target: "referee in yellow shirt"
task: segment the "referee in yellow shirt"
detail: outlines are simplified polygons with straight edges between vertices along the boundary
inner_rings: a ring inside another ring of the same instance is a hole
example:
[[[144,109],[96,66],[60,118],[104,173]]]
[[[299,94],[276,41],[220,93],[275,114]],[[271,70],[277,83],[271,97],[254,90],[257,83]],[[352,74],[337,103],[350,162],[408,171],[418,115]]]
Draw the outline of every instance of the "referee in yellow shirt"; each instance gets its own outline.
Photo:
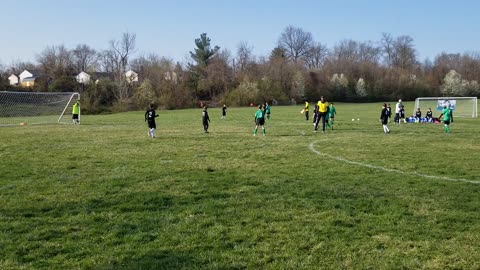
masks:
[[[316,119],[314,132],[316,133],[318,130],[318,126],[321,118],[322,124],[322,132],[325,133],[326,125],[326,117],[328,113],[329,107],[329,103],[325,100],[324,96],[321,96],[321,98],[317,105],[318,105],[318,115]]]

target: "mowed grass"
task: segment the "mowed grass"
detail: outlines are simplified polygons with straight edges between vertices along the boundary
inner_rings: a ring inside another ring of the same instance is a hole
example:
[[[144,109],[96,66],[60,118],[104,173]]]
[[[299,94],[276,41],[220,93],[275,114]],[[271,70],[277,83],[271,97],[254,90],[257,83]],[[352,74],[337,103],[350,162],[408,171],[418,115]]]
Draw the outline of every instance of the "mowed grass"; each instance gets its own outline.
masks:
[[[425,124],[390,125],[392,133],[385,136],[379,122],[380,104],[339,104],[334,131],[314,134],[312,124],[300,114],[301,106],[272,107],[272,119],[267,122],[267,136],[252,136],[254,108],[229,108],[226,122],[220,119],[220,109],[210,108],[211,123],[210,134],[203,134],[200,110],[159,111],[157,139],[148,138],[142,112],[82,117],[82,125],[21,126],[0,128],[0,269],[480,269],[480,120],[455,118],[451,134],[443,134],[443,125]],[[407,103],[407,112],[414,105]],[[452,181],[458,179],[472,182]]]

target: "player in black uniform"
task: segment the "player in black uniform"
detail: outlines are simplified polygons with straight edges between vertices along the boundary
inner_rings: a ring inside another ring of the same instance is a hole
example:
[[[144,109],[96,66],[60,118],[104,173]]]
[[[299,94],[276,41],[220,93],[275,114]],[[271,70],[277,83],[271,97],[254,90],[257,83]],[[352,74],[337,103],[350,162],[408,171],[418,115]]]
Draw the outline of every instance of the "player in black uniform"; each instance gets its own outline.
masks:
[[[226,119],[226,114],[227,108],[225,104],[224,104],[222,108],[222,115],[221,119]]]
[[[208,133],[209,124],[210,120],[208,115],[207,108],[208,108],[207,105],[205,105],[202,112],[202,120],[205,134],[206,133]]]
[[[404,123],[407,123],[407,121],[405,117],[405,110],[404,105],[401,105],[400,114],[400,120],[403,119]]]
[[[382,109],[380,117],[380,120],[382,123],[385,135],[386,134],[390,132],[390,131],[387,125],[388,124],[389,112],[387,108],[387,106],[384,102]]]
[[[420,108],[417,108],[417,111],[415,113],[415,122],[418,122],[416,123],[420,122],[422,115]]]
[[[145,121],[148,122],[148,126],[150,130],[148,131],[148,135],[152,137],[153,138],[155,138],[155,133],[156,125],[155,118],[159,116],[160,115],[156,114],[154,107],[154,104],[150,104],[149,109],[146,111],[145,116]]]
[[[313,126],[315,126],[317,117],[318,117],[318,108],[319,110],[318,104],[315,104],[313,114]]]
[[[432,108],[428,108],[428,110],[426,114],[426,119],[427,123],[433,122],[433,113],[431,109]]]
[[[389,104],[387,105],[388,115],[388,122],[390,122],[392,113],[391,109],[391,105]]]

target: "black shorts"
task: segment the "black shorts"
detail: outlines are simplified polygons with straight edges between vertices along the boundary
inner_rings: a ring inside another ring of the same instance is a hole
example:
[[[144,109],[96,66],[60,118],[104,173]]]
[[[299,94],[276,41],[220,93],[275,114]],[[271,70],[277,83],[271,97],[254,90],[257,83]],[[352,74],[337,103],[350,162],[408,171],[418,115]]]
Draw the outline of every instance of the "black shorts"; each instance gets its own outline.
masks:
[[[79,119],[78,114],[73,114],[72,117],[72,119],[77,120]]]
[[[263,118],[257,118],[255,122],[257,126],[263,126],[265,122],[265,119]]]
[[[402,119],[404,119],[405,118],[405,114],[401,114],[400,117]]]
[[[446,125],[449,125],[450,123],[450,121],[444,121],[445,126]]]
[[[156,125],[155,121],[148,121],[148,127],[151,128],[155,128],[156,130]]]
[[[385,118],[381,119],[383,125],[387,125],[388,121],[388,118]]]

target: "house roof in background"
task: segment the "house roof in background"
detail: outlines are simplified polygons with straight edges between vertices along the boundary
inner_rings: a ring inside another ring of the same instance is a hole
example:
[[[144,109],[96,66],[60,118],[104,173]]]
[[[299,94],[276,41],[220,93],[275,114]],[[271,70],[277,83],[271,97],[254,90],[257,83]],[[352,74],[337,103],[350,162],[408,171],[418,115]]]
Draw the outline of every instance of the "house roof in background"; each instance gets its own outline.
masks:
[[[31,76],[33,77],[28,77],[23,79],[23,82],[30,81],[35,81],[36,78],[38,78],[38,76]]]

